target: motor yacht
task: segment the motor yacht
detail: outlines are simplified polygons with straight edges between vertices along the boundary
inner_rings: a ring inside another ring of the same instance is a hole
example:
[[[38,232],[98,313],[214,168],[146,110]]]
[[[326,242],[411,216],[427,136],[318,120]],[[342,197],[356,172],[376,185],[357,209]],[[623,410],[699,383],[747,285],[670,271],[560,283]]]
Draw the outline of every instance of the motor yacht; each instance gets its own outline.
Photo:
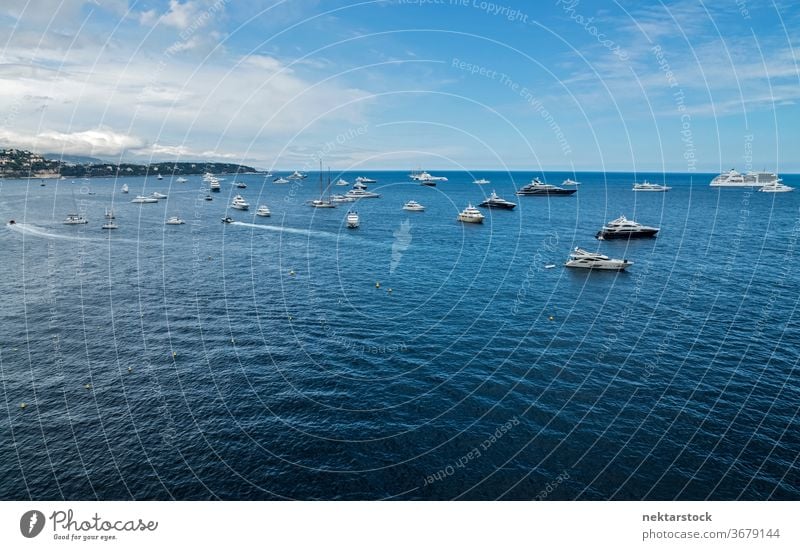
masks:
[[[614,259],[598,253],[592,253],[578,247],[569,255],[569,259],[565,264],[566,267],[602,270],[611,270],[620,271],[626,269],[634,263],[624,259]]]
[[[544,184],[537,176],[528,184],[519,189],[515,194],[520,196],[527,195],[543,196],[560,195],[572,195],[578,190],[574,189],[566,189],[549,184]]]
[[[341,203],[354,202],[356,199],[352,197],[349,197],[345,195],[338,194],[334,194],[330,196],[330,201],[334,203]]]
[[[296,180],[303,179],[307,178],[307,175],[298,171],[294,171],[289,177],[288,175],[288,179],[292,180],[292,179]]]
[[[67,215],[66,219],[63,222],[63,224],[68,225],[78,225],[87,224],[88,220],[81,215],[72,213]]]
[[[644,182],[640,183],[634,183],[633,187],[633,191],[658,192],[664,192],[668,191],[672,188],[666,185],[656,184],[651,183],[645,180]]]
[[[484,215],[476,208],[469,203],[468,206],[458,215],[457,220],[462,222],[469,223],[483,223],[484,219]]]
[[[124,195],[125,194],[129,193],[129,188],[127,184],[123,184],[121,191]]]
[[[780,183],[780,179],[776,181],[762,186],[758,190],[759,192],[772,193],[779,193],[790,192],[794,190],[794,188],[784,184]]]
[[[492,208],[512,210],[516,207],[516,203],[511,202],[504,199],[498,196],[493,190],[489,197],[477,206],[488,208]]]
[[[421,183],[433,183],[435,186],[435,182],[443,181],[448,181],[448,177],[438,176],[434,176],[424,170],[419,172],[413,173],[410,175],[411,179],[417,181]]]
[[[111,230],[118,229],[118,225],[111,219],[108,219],[101,227],[101,229],[107,230]]]
[[[247,188],[247,185],[243,182],[238,182],[234,185],[238,188],[243,189]]]
[[[209,188],[211,192],[220,192],[221,190],[221,186],[220,181],[216,178],[212,177],[209,181]]]
[[[425,210],[425,207],[419,203],[413,200],[411,200],[404,204],[403,209],[404,210],[408,211],[421,212]]]
[[[287,184],[291,182],[287,179],[282,177],[279,177],[275,179],[274,178],[273,183],[278,184]]]
[[[727,173],[723,173],[712,179],[709,186],[716,187],[759,187],[779,183],[782,181],[776,173],[766,172],[756,172],[750,171],[744,174],[739,173],[735,169],[731,169]]]
[[[345,195],[345,197],[356,199],[371,198],[378,198],[382,195],[372,192],[357,188],[353,187],[355,188],[349,190]]]
[[[360,176],[355,179],[356,184],[357,183],[366,184],[377,183],[376,179],[369,178],[367,177]]]
[[[338,179],[335,185],[340,186],[348,186],[351,184],[345,180],[341,178],[339,179]]]
[[[229,224],[233,223],[234,221],[231,217],[227,216],[221,219],[222,223]]]
[[[157,192],[153,192],[151,195],[151,197],[157,200],[159,199],[163,199],[168,197],[168,195]]]
[[[266,217],[270,217],[271,213],[269,209],[266,205],[260,205],[257,210],[256,213],[257,216]]]
[[[479,184],[487,184],[491,183],[490,180],[483,178],[479,178],[481,179],[477,179],[472,183]]]
[[[576,186],[581,184],[581,182],[576,181],[569,178],[568,178],[562,182],[562,186]]]
[[[167,225],[181,225],[185,224],[185,221],[183,220],[178,216],[172,216],[168,218],[168,220],[164,223]]]
[[[647,238],[656,236],[660,229],[655,227],[649,227],[628,219],[624,215],[608,223],[595,235],[598,240],[620,239]]]
[[[211,195],[209,194],[207,194],[204,198],[205,201],[212,201],[213,199]]]
[[[146,196],[138,195],[130,202],[140,204],[151,203],[157,203],[159,199],[155,198]]]
[[[183,177],[180,177],[176,179],[177,184],[178,183],[187,183],[188,181],[188,179]]]
[[[249,209],[249,205],[242,196],[237,194],[233,199],[231,204],[231,208],[244,211]]]
[[[360,223],[359,217],[356,211],[348,211],[346,218],[346,224],[348,228],[353,229],[358,228]]]

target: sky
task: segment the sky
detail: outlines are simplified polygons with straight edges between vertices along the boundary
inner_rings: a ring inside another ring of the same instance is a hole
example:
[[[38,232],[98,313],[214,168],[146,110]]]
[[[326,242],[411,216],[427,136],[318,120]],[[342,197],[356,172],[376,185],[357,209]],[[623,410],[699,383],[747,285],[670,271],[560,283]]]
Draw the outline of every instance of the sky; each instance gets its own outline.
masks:
[[[321,162],[337,171],[366,169],[635,171],[640,172],[719,172],[731,168],[800,173],[800,66],[797,61],[800,8],[787,0],[564,1],[444,0],[3,0],[0,6],[0,146],[139,162],[210,160],[249,164],[259,168],[312,170]]]

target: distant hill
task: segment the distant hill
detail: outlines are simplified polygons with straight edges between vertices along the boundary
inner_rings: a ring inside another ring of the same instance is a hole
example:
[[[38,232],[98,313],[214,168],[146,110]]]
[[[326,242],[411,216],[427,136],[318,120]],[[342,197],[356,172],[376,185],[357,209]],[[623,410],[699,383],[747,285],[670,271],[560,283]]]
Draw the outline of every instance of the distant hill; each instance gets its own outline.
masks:
[[[101,164],[105,161],[101,159],[93,157],[74,155],[54,153],[45,153],[40,156],[48,160],[61,161],[67,164]]]

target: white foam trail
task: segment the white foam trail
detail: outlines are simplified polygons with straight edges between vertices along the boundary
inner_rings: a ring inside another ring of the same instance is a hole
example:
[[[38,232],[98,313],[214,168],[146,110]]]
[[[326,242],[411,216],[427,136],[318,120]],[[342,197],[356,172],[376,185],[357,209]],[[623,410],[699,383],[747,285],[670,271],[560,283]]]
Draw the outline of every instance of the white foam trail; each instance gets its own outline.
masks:
[[[97,237],[98,238],[85,237],[48,232],[44,229],[31,224],[17,222],[14,224],[5,224],[6,228],[21,234],[43,238],[76,241],[107,243],[108,239]],[[113,239],[112,242],[118,242],[123,241],[120,239]]]
[[[337,239],[347,238],[344,236],[329,232],[309,230],[292,228],[280,226],[257,224],[235,221],[230,224],[260,229],[270,231],[302,235],[312,237],[319,237]]]

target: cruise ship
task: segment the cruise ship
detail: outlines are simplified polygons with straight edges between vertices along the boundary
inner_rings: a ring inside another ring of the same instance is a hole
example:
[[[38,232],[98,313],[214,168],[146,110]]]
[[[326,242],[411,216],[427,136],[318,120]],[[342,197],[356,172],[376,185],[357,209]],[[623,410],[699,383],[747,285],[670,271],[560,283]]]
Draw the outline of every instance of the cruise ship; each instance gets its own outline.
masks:
[[[782,181],[776,173],[766,172],[757,172],[749,171],[744,174],[737,172],[734,168],[726,173],[721,174],[717,176],[711,181],[710,186],[715,187],[761,187],[767,185],[773,185]]]

